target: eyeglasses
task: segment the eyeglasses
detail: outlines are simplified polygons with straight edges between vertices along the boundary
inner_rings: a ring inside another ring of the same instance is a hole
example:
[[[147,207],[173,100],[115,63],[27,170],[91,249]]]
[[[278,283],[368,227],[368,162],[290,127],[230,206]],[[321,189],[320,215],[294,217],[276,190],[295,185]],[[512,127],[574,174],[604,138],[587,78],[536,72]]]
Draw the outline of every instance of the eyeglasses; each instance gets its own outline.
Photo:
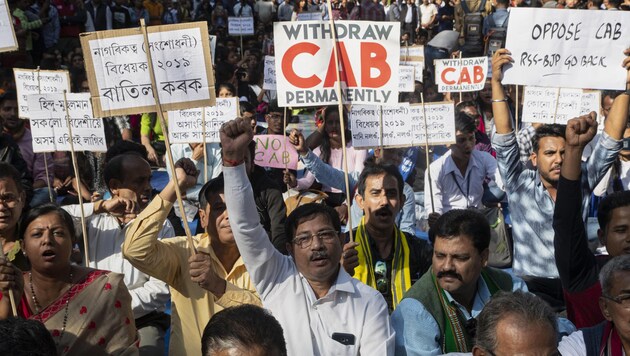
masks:
[[[10,208],[11,208],[15,207],[20,200],[21,199],[17,196],[12,194],[9,194],[5,195],[0,195],[0,202]]]
[[[610,296],[602,293],[602,297],[606,299],[610,300],[622,306],[627,309],[630,309],[630,294],[621,294],[615,297]]]
[[[301,248],[306,248],[310,247],[313,241],[313,237],[317,237],[321,241],[325,243],[331,243],[334,239],[338,237],[336,230],[324,230],[313,234],[305,233],[297,236],[291,241],[296,245]]]

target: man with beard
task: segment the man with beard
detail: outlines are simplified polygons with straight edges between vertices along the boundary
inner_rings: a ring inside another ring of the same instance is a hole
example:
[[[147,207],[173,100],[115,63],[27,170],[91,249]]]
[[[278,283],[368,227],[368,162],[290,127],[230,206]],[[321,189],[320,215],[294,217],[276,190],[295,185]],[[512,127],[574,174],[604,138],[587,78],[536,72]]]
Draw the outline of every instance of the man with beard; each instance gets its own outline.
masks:
[[[492,61],[492,109],[494,116],[496,131],[491,140],[497,153],[498,166],[506,188],[513,226],[514,251],[513,270],[515,274],[522,277],[528,285],[529,290],[548,302],[557,310],[562,309],[564,305],[562,288],[554,255],[554,234],[552,223],[560,171],[563,164],[566,141],[564,125],[543,125],[537,129],[532,141],[533,151],[530,159],[536,170],[527,169],[524,163],[519,160],[519,149],[512,123],[507,97],[501,82],[503,77],[502,66],[513,61],[508,49],[500,49],[494,55]],[[621,138],[624,132],[628,108],[627,95],[620,95],[615,99],[613,106],[618,105],[618,110],[611,110],[602,136],[582,170],[584,174],[580,178],[582,194],[581,204],[584,220],[592,191],[614,162],[622,146]],[[627,49],[626,56],[630,53]]]
[[[115,157],[109,161],[104,170],[104,179],[111,194],[112,199],[83,204],[87,227],[88,243],[89,267],[121,273],[125,275],[125,283],[132,297],[132,308],[140,338],[140,355],[155,354],[164,350],[164,334],[170,323],[170,318],[165,312],[165,304],[169,298],[168,288],[165,283],[150,276],[133,267],[123,256],[121,249],[127,230],[138,213],[146,207],[151,195],[151,169],[147,161],[137,153],[127,153]],[[69,205],[62,207],[74,217],[77,234],[81,234],[80,205]],[[163,223],[158,238],[173,237],[174,233],[172,225],[167,221]]]
[[[451,352],[470,352],[473,346],[475,319],[492,296],[499,291],[527,290],[525,283],[519,278],[487,266],[489,253],[490,227],[484,215],[473,210],[464,210],[454,209],[442,215],[430,230],[430,238],[434,248],[431,268],[418,282],[413,285],[392,315],[392,322],[396,335],[396,355],[436,355]]]

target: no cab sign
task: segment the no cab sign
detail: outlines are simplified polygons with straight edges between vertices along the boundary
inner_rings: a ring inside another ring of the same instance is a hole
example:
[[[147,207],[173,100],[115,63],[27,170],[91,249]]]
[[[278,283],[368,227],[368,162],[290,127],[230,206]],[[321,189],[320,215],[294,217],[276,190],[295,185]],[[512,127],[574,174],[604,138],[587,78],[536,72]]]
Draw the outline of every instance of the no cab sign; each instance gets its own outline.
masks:
[[[485,84],[488,70],[488,57],[479,57],[459,59],[444,59],[435,61],[435,80],[438,87],[438,91],[442,93],[447,92],[465,92],[482,90]]]

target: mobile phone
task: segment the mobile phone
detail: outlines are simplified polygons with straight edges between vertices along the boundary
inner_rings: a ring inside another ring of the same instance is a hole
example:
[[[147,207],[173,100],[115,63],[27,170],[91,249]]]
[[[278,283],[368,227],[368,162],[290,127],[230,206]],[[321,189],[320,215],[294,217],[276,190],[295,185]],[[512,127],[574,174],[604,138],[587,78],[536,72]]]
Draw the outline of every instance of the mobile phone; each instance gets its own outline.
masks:
[[[622,150],[630,150],[630,137],[626,137],[628,138],[624,138],[622,142]]]
[[[332,339],[344,345],[354,345],[355,343],[355,337],[353,334],[345,333],[338,333],[336,332],[332,334]]]

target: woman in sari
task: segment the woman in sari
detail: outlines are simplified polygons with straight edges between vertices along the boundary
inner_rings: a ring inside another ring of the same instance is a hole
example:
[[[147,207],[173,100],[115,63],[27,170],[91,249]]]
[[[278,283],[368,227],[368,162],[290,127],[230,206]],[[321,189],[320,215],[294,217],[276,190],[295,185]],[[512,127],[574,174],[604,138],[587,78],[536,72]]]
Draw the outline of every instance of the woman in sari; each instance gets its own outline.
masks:
[[[120,274],[71,265],[70,258],[75,237],[72,217],[63,210],[52,204],[47,204],[33,209],[26,214],[21,223],[20,234],[23,238],[23,251],[31,265],[31,272],[23,272],[4,260],[0,260],[0,319],[8,318],[12,315],[8,290],[12,289],[17,306],[18,316],[39,321],[49,330],[57,347],[58,355],[134,355],[138,354],[137,343],[137,335],[131,308],[131,297]]]
[[[26,194],[21,184],[21,176],[17,169],[10,164],[5,162],[0,162],[0,246],[2,246],[4,257],[14,265],[23,270],[28,270],[28,263],[21,251],[21,245],[19,240],[18,223],[21,217],[26,201]]]

